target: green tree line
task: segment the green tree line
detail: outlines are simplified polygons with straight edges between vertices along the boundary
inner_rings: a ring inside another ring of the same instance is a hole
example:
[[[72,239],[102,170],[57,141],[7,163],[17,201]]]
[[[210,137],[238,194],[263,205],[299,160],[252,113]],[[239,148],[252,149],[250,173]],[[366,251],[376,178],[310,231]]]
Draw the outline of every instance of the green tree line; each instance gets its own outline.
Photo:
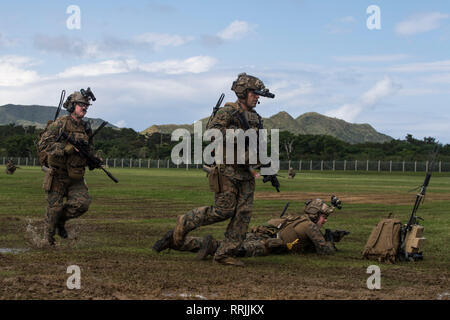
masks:
[[[350,144],[330,136],[320,135],[296,135],[284,130],[280,135],[280,161],[293,160],[374,160],[415,161],[428,160],[435,146],[439,146],[439,152],[438,159],[442,161],[450,161],[450,144],[439,144],[433,137],[428,137],[418,140],[408,133],[404,140],[394,140],[383,143],[372,143]],[[104,158],[137,158],[170,159],[171,150],[179,141],[171,141],[171,134],[154,133],[150,136],[145,136],[129,128],[117,129],[106,127],[95,136],[94,143],[98,155]],[[24,127],[11,124],[0,126],[0,157],[37,157],[35,145],[39,138],[40,134],[43,130],[32,127]]]

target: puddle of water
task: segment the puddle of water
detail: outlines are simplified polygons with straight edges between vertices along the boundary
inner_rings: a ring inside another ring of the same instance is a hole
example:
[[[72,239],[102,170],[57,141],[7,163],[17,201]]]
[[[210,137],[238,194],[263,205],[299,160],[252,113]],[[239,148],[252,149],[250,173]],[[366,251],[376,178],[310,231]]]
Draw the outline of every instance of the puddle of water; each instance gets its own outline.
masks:
[[[0,253],[6,253],[17,254],[28,251],[30,249],[26,248],[0,248]]]

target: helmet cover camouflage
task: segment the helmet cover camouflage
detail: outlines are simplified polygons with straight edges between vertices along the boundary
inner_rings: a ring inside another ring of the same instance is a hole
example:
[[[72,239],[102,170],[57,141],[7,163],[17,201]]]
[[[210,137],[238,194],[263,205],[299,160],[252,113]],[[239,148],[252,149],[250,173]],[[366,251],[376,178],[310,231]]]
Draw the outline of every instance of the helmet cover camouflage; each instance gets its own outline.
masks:
[[[87,105],[91,105],[90,100],[90,99],[83,96],[79,91],[75,91],[75,92],[68,96],[68,97],[66,101],[63,106],[65,106],[63,107],[69,111],[67,112],[73,112],[75,109],[75,104],[78,103],[79,103]]]
[[[333,211],[334,213],[334,209],[322,201],[324,200],[317,198],[319,199],[310,200],[306,201],[306,205],[304,211],[310,218],[312,221],[316,223],[321,215],[325,215],[327,218]]]
[[[238,98],[243,99],[247,98],[247,90],[261,90],[265,89],[264,83],[259,79],[253,76],[249,75],[245,73],[240,73],[238,76],[237,80],[234,81],[231,88],[236,94]]]

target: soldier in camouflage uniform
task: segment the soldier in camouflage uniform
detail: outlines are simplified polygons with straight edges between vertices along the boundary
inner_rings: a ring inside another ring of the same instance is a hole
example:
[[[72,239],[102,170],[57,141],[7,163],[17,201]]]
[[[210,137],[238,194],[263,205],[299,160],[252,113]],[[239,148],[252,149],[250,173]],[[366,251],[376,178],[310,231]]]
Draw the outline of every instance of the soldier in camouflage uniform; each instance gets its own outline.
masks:
[[[5,173],[8,174],[13,174],[17,168],[14,164],[11,159],[9,159],[6,165]]]
[[[333,204],[329,206],[320,199],[308,200],[304,210],[304,214],[298,215],[289,215],[286,217],[269,220],[265,225],[254,227],[247,233],[244,241],[236,252],[236,255],[241,257],[264,256],[269,254],[292,253],[307,253],[332,254],[337,250],[333,242],[339,242],[342,238],[336,238],[331,241],[326,241],[320,229],[327,221],[328,216],[334,211],[335,207]],[[197,259],[204,259],[209,255],[213,255],[221,243],[208,235],[204,238],[196,237],[186,237],[183,245],[177,249],[183,251],[197,252]],[[172,242],[168,247],[174,247]]]
[[[64,224],[70,219],[79,217],[88,210],[91,200],[84,177],[87,162],[73,145],[63,140],[57,141],[62,131],[76,141],[86,143],[93,152],[93,142],[89,138],[92,132],[89,122],[82,120],[85,115],[90,104],[90,97],[83,95],[79,92],[75,92],[67,98],[64,106],[70,114],[59,118],[53,122],[49,122],[41,136],[37,146],[40,161],[45,174],[43,187],[47,195],[46,230],[46,239],[50,245],[54,245],[54,236],[57,230],[59,237],[67,238],[67,232]],[[64,198],[68,199],[65,203]]]
[[[289,179],[293,179],[294,178],[296,174],[293,168],[291,166],[288,171],[288,177]]]
[[[255,179],[249,164],[236,164],[236,153],[237,147],[235,144],[235,160],[233,164],[228,164],[224,161],[220,164],[212,167],[208,177],[212,191],[215,192],[215,202],[213,206],[206,206],[193,209],[185,214],[179,216],[174,230],[167,233],[163,238],[156,242],[153,248],[159,252],[170,246],[179,249],[196,246],[188,244],[196,242],[190,237],[186,238],[187,234],[196,228],[230,219],[225,234],[225,238],[218,247],[214,256],[214,261],[223,264],[243,266],[242,262],[234,258],[237,249],[245,238],[252,212],[255,186]],[[224,138],[224,152],[223,159],[226,160],[226,129],[239,129],[246,130],[251,128],[257,131],[262,128],[262,118],[254,109],[258,101],[259,96],[253,90],[267,90],[261,80],[241,72],[231,88],[236,94],[239,99],[233,103],[226,103],[209,121],[206,129],[219,129]]]

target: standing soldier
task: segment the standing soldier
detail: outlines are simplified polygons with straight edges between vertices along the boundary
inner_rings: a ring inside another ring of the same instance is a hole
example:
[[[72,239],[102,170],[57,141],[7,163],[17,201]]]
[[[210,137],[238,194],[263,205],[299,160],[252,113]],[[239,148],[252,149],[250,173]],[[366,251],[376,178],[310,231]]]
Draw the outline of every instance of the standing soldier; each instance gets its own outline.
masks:
[[[75,92],[67,97],[64,106],[70,114],[59,118],[47,126],[38,143],[38,154],[45,173],[43,187],[47,194],[46,233],[46,239],[49,245],[54,245],[54,236],[56,231],[61,238],[67,238],[67,232],[64,226],[67,220],[79,217],[88,210],[91,200],[88,193],[88,188],[84,180],[85,168],[88,162],[73,145],[60,138],[63,132],[72,139],[88,146],[93,152],[93,143],[91,138],[92,132],[89,122],[82,120],[86,114],[91,100],[96,100],[89,88],[88,89]],[[63,201],[66,196],[67,202]]]
[[[9,159],[6,165],[6,171],[5,169],[6,174],[13,174],[17,168],[12,161],[12,159]]]
[[[255,179],[249,164],[227,164],[225,160],[222,163],[211,168],[209,178],[211,189],[215,194],[215,204],[211,206],[206,206],[193,209],[185,214],[178,216],[175,228],[165,234],[163,238],[156,242],[153,249],[159,252],[171,245],[176,248],[182,248],[191,237],[186,238],[187,234],[198,227],[215,223],[230,219],[225,234],[225,238],[215,252],[214,261],[221,264],[240,266],[245,265],[240,261],[233,258],[245,237],[252,213],[255,184]],[[242,72],[233,83],[231,90],[236,93],[238,100],[233,103],[226,103],[224,107],[219,109],[208,124],[207,129],[218,129],[225,138],[227,129],[241,129],[246,130],[251,128],[257,131],[263,128],[261,116],[254,110],[260,95],[274,97],[265,87],[261,80]],[[226,149],[226,142],[224,137],[224,150]],[[227,159],[224,151],[223,159]]]

